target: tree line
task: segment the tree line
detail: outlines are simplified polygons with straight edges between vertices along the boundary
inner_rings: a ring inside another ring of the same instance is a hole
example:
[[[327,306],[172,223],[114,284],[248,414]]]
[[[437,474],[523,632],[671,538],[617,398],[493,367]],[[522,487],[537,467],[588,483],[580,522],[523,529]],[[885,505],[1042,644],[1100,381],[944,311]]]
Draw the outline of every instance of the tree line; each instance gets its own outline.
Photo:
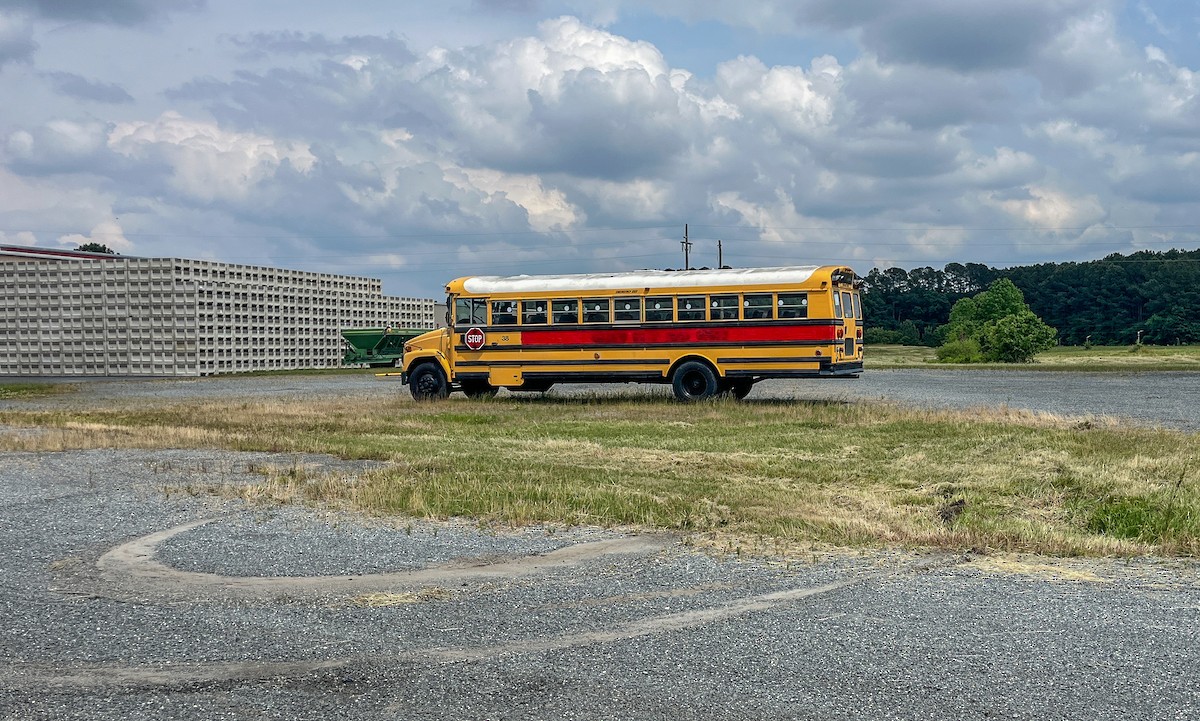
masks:
[[[864,278],[863,303],[868,342],[942,345],[950,332],[951,310],[958,301],[981,293],[997,280],[1006,279],[1019,289],[1032,312],[1058,331],[1059,342],[1070,345],[1124,345],[1140,341],[1160,345],[1200,342],[1200,250],[1140,251],[1129,255],[1113,254],[1096,261],[1042,264],[999,269],[976,263],[950,263],[940,270],[927,266],[906,271],[900,268],[874,269]]]

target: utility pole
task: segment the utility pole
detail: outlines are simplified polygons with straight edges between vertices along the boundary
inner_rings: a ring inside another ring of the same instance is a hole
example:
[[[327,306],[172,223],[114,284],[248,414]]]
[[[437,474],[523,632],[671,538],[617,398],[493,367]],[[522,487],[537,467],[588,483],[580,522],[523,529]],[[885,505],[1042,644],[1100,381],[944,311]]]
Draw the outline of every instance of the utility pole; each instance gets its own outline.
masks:
[[[689,261],[691,243],[688,236],[688,226],[685,222],[685,230],[682,242],[681,243],[684,253],[684,270],[690,270],[690,259]]]
[[[724,267],[723,258],[722,241],[718,238],[718,259],[717,268],[719,269]]]

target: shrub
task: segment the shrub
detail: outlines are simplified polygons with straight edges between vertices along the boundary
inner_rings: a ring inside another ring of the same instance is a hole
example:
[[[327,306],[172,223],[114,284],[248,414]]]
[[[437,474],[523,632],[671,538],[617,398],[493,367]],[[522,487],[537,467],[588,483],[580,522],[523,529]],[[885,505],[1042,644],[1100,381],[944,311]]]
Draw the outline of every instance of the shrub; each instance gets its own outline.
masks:
[[[1054,346],[1058,332],[1044,323],[1027,306],[1020,291],[1008,279],[1000,279],[992,283],[987,290],[971,298],[965,298],[957,302],[951,310],[950,322],[938,329],[937,334],[946,340],[937,353],[939,361],[948,363],[995,362],[1030,362],[1036,354]]]
[[[951,340],[936,349],[937,361],[943,363],[976,363],[983,362],[984,358],[979,341],[974,338],[968,338],[960,340]]]
[[[873,327],[869,327],[864,332],[864,343],[870,345],[901,345],[905,344],[904,334],[899,331]]]
[[[985,324],[981,336],[981,342],[984,358],[992,362],[1023,363],[1031,362],[1036,354],[1049,349],[1056,345],[1057,331],[1046,324],[1031,311],[1027,309]]]

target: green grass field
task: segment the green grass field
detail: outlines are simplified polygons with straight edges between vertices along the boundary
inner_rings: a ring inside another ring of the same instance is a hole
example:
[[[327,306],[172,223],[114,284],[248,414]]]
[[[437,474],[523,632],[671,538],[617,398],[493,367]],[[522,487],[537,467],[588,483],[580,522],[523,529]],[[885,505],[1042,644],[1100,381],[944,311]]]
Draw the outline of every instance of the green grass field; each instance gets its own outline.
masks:
[[[71,386],[67,384],[21,381],[0,382],[0,400],[41,397],[69,392],[73,390]]]
[[[264,482],[248,489],[198,485],[164,492],[227,493],[262,503],[317,503],[385,515],[438,518],[465,517],[486,524],[633,526],[681,533],[692,542],[748,552],[789,555],[836,547],[888,547],[993,550],[1059,555],[1200,555],[1200,449],[1196,434],[1127,427],[1008,411],[963,413],[913,410],[868,403],[721,401],[691,405],[640,395],[569,398],[508,396],[481,402],[458,397],[435,403],[413,403],[397,385],[394,395],[248,403],[236,400],[86,411],[0,411],[0,424],[46,428],[45,433],[0,435],[0,449],[38,451],[96,447],[193,448],[327,453],[344,458],[384,460],[384,467],[353,476],[320,475],[300,465],[263,470]]]

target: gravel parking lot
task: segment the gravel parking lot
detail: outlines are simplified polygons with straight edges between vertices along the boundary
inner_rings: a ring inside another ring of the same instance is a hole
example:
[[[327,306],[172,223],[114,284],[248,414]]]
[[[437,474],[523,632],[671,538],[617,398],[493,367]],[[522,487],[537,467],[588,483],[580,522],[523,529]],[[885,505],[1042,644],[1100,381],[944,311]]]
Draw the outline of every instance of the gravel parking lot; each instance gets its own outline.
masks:
[[[0,719],[441,719],[643,718],[648,719],[1200,719],[1200,567],[1189,561],[1058,562],[896,553],[823,556],[800,564],[718,557],[681,544],[676,537],[586,529],[534,528],[507,532],[468,524],[381,520],[294,507],[256,507],[181,490],[198,484],[252,482],[251,468],[271,464],[356,469],[337,459],[205,451],[94,451],[0,454],[0,536],[8,545],[0,594]],[[398,394],[404,389],[367,376],[288,377],[89,383],[80,392],[18,405],[117,404],[127,400],[328,393]],[[828,383],[822,391],[852,397],[890,397],[865,383]],[[812,394],[808,384],[756,388],[758,394]]]

